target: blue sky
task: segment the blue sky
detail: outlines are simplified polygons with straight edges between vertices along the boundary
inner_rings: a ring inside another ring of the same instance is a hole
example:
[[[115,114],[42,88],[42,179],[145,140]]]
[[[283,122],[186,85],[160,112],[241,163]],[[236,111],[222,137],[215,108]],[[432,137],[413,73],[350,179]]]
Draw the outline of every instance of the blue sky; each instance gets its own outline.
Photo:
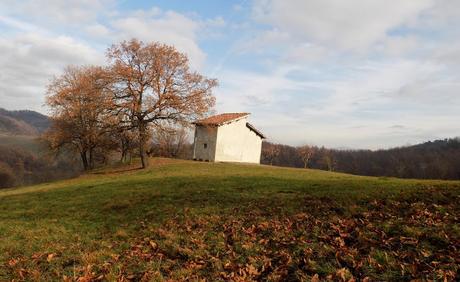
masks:
[[[294,145],[312,144],[338,148],[385,148],[416,143],[439,138],[460,136],[460,29],[460,1],[446,0],[404,0],[398,1],[376,0],[318,0],[174,1],[58,0],[1,0],[0,5],[0,106],[9,109],[32,109],[46,113],[43,103],[47,85],[52,77],[59,74],[67,64],[105,64],[104,52],[110,44],[135,37],[145,41],[158,41],[173,45],[189,56],[191,66],[207,76],[217,78],[221,84],[215,92],[217,99],[216,112],[252,112],[251,121],[267,135],[271,141]]]

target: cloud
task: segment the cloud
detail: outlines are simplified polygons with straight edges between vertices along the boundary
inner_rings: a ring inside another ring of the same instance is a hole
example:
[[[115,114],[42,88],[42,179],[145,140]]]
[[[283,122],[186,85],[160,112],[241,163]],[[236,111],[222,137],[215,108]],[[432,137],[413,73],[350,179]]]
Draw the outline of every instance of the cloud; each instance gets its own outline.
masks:
[[[249,40],[245,38],[236,44],[234,48],[236,53],[244,54],[245,53],[251,52],[260,53],[268,51],[266,48],[279,47],[280,42],[285,42],[291,40],[290,36],[288,33],[280,31],[281,30],[272,29],[268,30],[261,31],[257,33]]]
[[[351,65],[345,65],[337,72],[331,74],[327,68],[315,68],[311,66],[293,66],[288,64],[275,66],[269,71],[263,74],[252,72],[227,71],[222,73],[221,89],[217,90],[218,106],[219,111],[233,111],[238,110],[252,112],[254,121],[269,137],[271,141],[297,145],[305,143],[334,147],[367,148],[375,149],[425,141],[431,139],[453,136],[460,130],[460,125],[456,123],[460,101],[457,91],[460,85],[458,81],[446,79],[445,66],[432,62],[421,62],[417,60],[397,59],[392,61],[356,61]],[[404,128],[391,127],[404,124]]]
[[[433,5],[433,0],[407,1],[402,1],[392,4],[385,0],[352,0],[348,1],[334,0],[313,0],[309,1],[297,0],[256,0],[253,9],[254,16],[257,21],[270,25],[275,28],[288,33],[305,41],[319,43],[346,50],[359,51],[365,50],[386,37],[392,29],[415,21],[420,13]]]
[[[0,103],[3,107],[15,109],[26,108],[40,110],[44,100],[45,86],[53,76],[62,72],[65,65],[72,64],[94,64],[100,62],[100,57],[98,52],[87,45],[70,37],[62,36],[55,37],[40,35],[33,33],[24,33],[22,34],[9,38],[0,37],[0,64],[2,68],[0,75]]]
[[[454,23],[460,23],[460,4],[442,0],[403,1],[396,4],[381,0],[324,1],[276,0],[254,0],[253,5],[253,18],[257,25],[250,32],[252,39],[242,41],[235,46],[245,56],[256,55],[259,71],[240,74],[238,70],[222,72],[227,77],[222,84],[225,90],[218,93],[221,102],[253,112],[257,122],[275,142],[298,144],[305,142],[335,147],[372,148],[387,147],[456,135],[460,126],[453,121],[458,120],[460,74],[459,32],[450,26]],[[404,125],[404,128],[392,128],[393,125]],[[227,81],[236,81],[228,87]]]
[[[204,65],[206,57],[205,53],[198,44],[199,31],[205,28],[220,28],[226,23],[222,18],[216,17],[209,20],[196,20],[174,11],[164,11],[158,8],[153,8],[146,11],[133,11],[121,14],[112,9],[113,0],[81,1],[69,1],[71,2],[30,0],[21,2],[15,1],[0,2],[0,29],[3,25],[6,31],[0,35],[0,104],[4,107],[15,109],[27,108],[43,111],[44,94],[46,90],[46,86],[54,75],[60,74],[66,65],[101,64],[105,62],[104,49],[117,42],[135,37],[146,42],[151,41],[158,41],[173,45],[180,51],[186,53],[189,57],[192,67],[199,69]],[[73,32],[74,28],[65,28],[66,25],[71,26],[78,26],[77,32]],[[60,31],[65,29],[64,36]],[[98,21],[103,18],[103,24]],[[27,13],[27,18],[22,17]]]
[[[200,48],[197,41],[198,34],[201,28],[200,23],[181,14],[173,11],[162,12],[158,7],[146,12],[142,11],[138,11],[129,16],[117,18],[110,23],[117,40],[129,39],[134,37],[146,41],[160,41],[164,43],[174,45],[178,50],[187,54],[190,60],[192,67],[200,69],[203,65],[207,55]]]
[[[289,67],[284,68],[278,68],[271,72],[262,74],[254,72],[242,71],[223,71],[220,76],[221,77],[220,86],[216,91],[218,106],[220,111],[249,111],[258,109],[260,110],[265,108],[265,106],[273,106],[289,97],[293,92],[304,90],[307,84],[305,83],[292,80],[287,77],[288,73],[293,70]]]
[[[0,10],[5,12],[11,16],[19,17],[23,20],[26,16],[28,21],[32,21],[35,23],[51,25],[57,24],[80,25],[87,22],[94,22],[100,14],[112,9],[114,5],[114,0],[69,0],[65,1],[57,0],[25,0],[21,1],[11,0],[3,0],[0,4]]]
[[[91,37],[98,38],[106,38],[110,35],[110,31],[106,26],[101,24],[96,23],[94,24],[93,24],[86,26],[85,30]]]

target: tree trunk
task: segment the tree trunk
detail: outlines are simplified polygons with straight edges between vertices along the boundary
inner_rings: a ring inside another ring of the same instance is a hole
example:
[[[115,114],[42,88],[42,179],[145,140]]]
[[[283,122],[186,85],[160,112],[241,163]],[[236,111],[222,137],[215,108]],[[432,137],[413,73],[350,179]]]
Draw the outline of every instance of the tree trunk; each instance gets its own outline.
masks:
[[[89,154],[89,168],[92,169],[94,168],[94,164],[93,153],[93,149],[90,149]]]
[[[121,157],[120,162],[122,163],[126,163],[127,157],[127,150],[126,150],[123,142],[122,141],[121,148]]]
[[[146,135],[146,128],[145,123],[141,121],[139,124],[139,151],[141,160],[142,168],[147,168],[148,166],[148,159],[146,155],[145,149]]]
[[[84,152],[80,152],[80,155],[82,160],[83,166],[85,171],[89,170],[88,160],[87,158],[86,151],[82,151]]]

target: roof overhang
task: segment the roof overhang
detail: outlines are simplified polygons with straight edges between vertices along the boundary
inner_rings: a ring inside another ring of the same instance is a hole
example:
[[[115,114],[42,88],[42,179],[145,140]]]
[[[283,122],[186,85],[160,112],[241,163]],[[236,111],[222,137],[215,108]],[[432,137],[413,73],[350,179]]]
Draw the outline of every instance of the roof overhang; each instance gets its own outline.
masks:
[[[250,123],[246,123],[246,127],[247,127],[252,131],[262,138],[262,139],[266,139],[266,137],[258,130],[251,124]]]

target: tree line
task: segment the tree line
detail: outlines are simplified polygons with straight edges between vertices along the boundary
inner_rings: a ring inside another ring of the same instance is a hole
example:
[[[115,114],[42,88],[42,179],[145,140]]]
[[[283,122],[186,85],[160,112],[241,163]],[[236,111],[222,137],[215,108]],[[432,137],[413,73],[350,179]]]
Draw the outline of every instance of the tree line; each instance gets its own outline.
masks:
[[[460,138],[453,138],[429,142],[412,146],[402,147],[385,150],[347,150],[329,149],[322,147],[305,145],[297,147],[267,142],[263,143],[261,162],[264,164],[293,167],[318,169],[341,172],[359,175],[428,179],[460,179]]]
[[[53,150],[69,150],[78,153],[85,171],[91,169],[98,163],[105,163],[114,153],[118,153],[121,161],[128,161],[133,154],[140,156],[143,169],[148,166],[147,154],[152,153],[150,145],[154,137],[159,142],[167,142],[166,139],[177,138],[179,143],[185,143],[182,127],[187,127],[191,121],[201,117],[215,105],[215,100],[211,90],[217,86],[217,80],[208,78],[190,69],[187,56],[179,52],[173,47],[155,42],[147,43],[134,39],[110,46],[106,53],[108,64],[104,66],[68,66],[60,76],[55,77],[48,87],[46,103],[50,107],[52,124],[44,136]],[[177,149],[173,156],[178,156],[180,152]]]

